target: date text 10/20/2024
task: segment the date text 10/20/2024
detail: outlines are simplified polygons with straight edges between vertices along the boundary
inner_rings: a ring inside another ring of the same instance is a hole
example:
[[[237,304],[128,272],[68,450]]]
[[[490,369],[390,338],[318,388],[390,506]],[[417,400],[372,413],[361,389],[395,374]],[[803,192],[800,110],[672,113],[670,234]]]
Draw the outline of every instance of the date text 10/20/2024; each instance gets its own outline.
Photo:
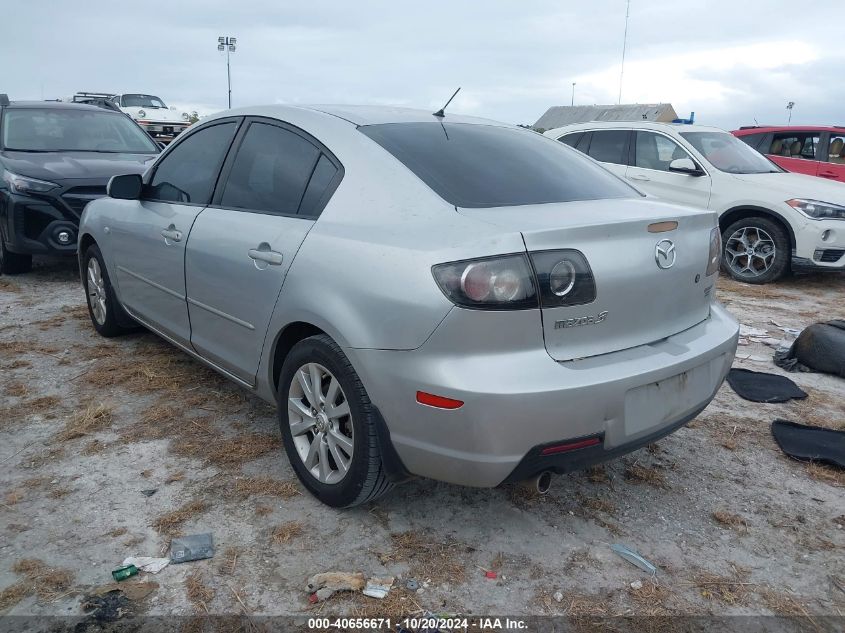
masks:
[[[457,631],[490,631],[494,630],[513,631],[527,630],[527,624],[524,620],[507,618],[491,617],[459,618],[415,617],[408,617],[395,619],[387,618],[308,618],[308,629],[321,630],[333,629],[346,630],[390,630],[414,632],[420,630],[434,630],[441,629]]]

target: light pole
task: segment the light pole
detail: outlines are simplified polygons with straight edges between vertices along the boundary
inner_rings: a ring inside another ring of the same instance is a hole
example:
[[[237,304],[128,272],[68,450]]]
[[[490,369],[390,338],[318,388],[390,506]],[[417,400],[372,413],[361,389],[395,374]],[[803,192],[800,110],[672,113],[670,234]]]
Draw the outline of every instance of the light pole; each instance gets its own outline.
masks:
[[[791,119],[792,113],[793,107],[794,109],[795,102],[791,101],[789,101],[786,107],[788,111],[789,115],[788,120],[788,125],[791,124]]]
[[[231,109],[231,84],[230,61],[230,53],[236,51],[236,43],[237,41],[235,37],[223,36],[218,37],[218,51],[226,51],[227,69],[228,97],[228,108]]]
[[[571,102],[571,106],[574,106],[574,98],[576,82],[572,82],[572,91]]]

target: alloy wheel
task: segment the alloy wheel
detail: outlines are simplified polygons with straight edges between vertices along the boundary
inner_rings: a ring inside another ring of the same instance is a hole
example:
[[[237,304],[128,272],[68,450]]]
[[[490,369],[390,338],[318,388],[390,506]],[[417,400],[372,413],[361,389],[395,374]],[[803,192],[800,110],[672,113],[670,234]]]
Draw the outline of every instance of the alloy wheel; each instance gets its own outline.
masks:
[[[354,447],[354,432],[349,403],[337,378],[321,364],[307,363],[297,370],[290,385],[288,396],[288,420],[296,451],[309,473],[322,484],[336,484],[346,476],[352,463]]]
[[[107,312],[106,294],[105,284],[99,262],[96,257],[91,257],[88,262],[87,269],[87,294],[88,302],[95,320],[98,325],[104,325],[106,320]]]
[[[766,273],[773,265],[776,259],[777,251],[774,239],[764,230],[756,226],[741,227],[733,232],[726,242],[725,247],[725,260],[727,265],[733,273],[741,277],[755,277]]]

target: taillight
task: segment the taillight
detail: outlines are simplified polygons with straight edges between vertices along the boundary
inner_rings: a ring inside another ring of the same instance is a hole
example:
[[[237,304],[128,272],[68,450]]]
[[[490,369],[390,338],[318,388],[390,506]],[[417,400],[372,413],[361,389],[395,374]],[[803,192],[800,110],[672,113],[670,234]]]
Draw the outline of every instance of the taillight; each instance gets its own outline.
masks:
[[[544,251],[529,253],[533,264],[540,293],[541,306],[545,308],[564,306],[572,306],[590,303],[596,299],[596,286],[592,271],[584,255],[577,250],[565,249],[564,250]]]
[[[709,276],[718,271],[719,267],[722,249],[722,241],[719,227],[716,227],[711,230],[708,260],[706,271],[706,276]]]
[[[529,262],[523,253],[439,264],[432,267],[433,276],[444,294],[456,305],[478,309],[502,310],[538,308],[537,294],[533,276]]]

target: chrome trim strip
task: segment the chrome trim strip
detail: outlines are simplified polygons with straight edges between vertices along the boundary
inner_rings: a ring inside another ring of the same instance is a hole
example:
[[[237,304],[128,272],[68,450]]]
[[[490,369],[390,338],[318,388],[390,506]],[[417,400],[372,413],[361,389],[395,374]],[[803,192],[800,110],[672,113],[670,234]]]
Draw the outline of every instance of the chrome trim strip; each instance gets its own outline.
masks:
[[[255,390],[255,383],[250,383],[242,379],[209,360],[201,356],[191,349],[186,347],[140,317],[124,304],[122,307],[132,318],[151,331],[195,359],[240,385],[251,390]]]
[[[134,272],[122,266],[118,265],[117,268],[121,271],[163,292],[181,300],[185,300],[187,298],[183,295]]]
[[[250,330],[255,330],[255,327],[251,323],[244,321],[217,309],[202,303],[192,298],[188,297],[187,299],[188,303],[203,309],[215,315],[230,321],[240,326]]]

